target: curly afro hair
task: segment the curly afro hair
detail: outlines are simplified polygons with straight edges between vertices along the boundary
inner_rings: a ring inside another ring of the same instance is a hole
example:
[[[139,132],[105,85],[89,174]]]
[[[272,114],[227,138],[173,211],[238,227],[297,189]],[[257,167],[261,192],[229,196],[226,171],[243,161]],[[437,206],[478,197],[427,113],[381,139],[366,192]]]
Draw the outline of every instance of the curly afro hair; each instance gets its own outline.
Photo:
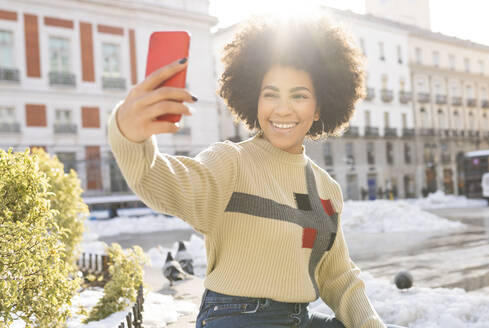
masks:
[[[314,140],[331,135],[339,135],[348,124],[353,114],[355,103],[365,96],[364,75],[364,57],[355,44],[353,38],[340,27],[334,25],[330,19],[323,15],[304,19],[290,18],[286,19],[268,18],[261,16],[253,17],[243,24],[230,43],[224,47],[222,59],[224,66],[224,71],[219,82],[219,94],[238,121],[242,121],[250,131],[256,130],[261,131],[257,118],[257,107],[261,83],[266,72],[274,65],[286,66],[305,71],[309,74],[316,90],[316,98],[320,111],[320,120],[314,122],[306,136]]]

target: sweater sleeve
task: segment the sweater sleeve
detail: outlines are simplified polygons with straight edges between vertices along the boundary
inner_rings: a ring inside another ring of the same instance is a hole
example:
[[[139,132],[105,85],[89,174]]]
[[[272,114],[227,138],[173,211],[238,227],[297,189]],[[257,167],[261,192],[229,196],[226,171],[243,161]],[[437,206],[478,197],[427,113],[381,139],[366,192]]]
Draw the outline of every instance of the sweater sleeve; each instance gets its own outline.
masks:
[[[347,246],[344,237],[341,225],[341,208],[338,212],[338,228],[336,237],[333,245],[329,252],[325,255],[318,269],[318,282],[321,298],[334,312],[337,318],[343,323],[346,328],[384,328],[386,327],[368,299],[366,294],[364,282],[358,277],[360,270],[350,258]],[[341,189],[337,185],[339,195],[341,196]],[[342,208],[343,201],[342,198],[340,203]]]
[[[235,186],[237,171],[237,147],[229,141],[216,143],[200,153],[194,158],[164,154],[159,152],[155,136],[139,143],[132,142],[122,135],[115,119],[116,107],[109,117],[108,126],[109,144],[119,167],[128,185],[148,207],[160,212],[176,216],[189,223],[195,230],[205,234],[211,233],[222,218],[222,214]]]

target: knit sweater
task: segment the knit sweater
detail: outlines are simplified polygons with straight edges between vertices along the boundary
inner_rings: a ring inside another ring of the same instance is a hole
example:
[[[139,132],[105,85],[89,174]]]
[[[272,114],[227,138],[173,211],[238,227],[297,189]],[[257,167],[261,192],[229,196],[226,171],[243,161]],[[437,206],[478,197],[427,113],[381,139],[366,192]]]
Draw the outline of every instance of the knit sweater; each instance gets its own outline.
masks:
[[[259,134],[240,143],[227,141],[215,143],[198,154],[195,158],[169,155],[159,152],[155,136],[139,143],[132,142],[122,135],[115,120],[116,107],[109,119],[109,143],[122,173],[130,187],[146,205],[157,211],[180,217],[205,236],[207,267],[204,284],[206,288],[220,293],[249,297],[268,298],[284,302],[312,302],[320,297],[334,312],[337,318],[348,328],[372,328],[385,327],[366,296],[364,283],[358,276],[360,271],[350,259],[340,222],[343,201],[341,190],[337,182],[306,155],[304,145],[301,154],[292,154],[275,147]]]

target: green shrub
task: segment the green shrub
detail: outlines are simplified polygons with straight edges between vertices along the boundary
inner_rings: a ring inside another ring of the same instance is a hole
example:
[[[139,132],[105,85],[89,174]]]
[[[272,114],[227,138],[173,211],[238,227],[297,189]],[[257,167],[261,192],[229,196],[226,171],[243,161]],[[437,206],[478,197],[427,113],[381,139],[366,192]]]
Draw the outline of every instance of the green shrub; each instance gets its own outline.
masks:
[[[60,162],[56,156],[51,157],[41,148],[37,148],[32,152],[39,157],[39,168],[47,175],[49,186],[48,191],[53,193],[48,198],[51,204],[51,208],[57,210],[58,214],[54,218],[62,234],[61,239],[65,246],[65,260],[74,265],[76,260],[79,256],[76,246],[81,242],[83,236],[84,226],[84,221],[88,215],[88,207],[83,202],[81,195],[83,191],[81,187],[80,182],[75,171],[71,170],[67,175],[64,171],[64,165]]]
[[[149,259],[140,246],[135,246],[131,249],[127,249],[125,253],[119,244],[115,243],[105,249],[109,258],[109,271],[111,278],[104,288],[104,295],[90,312],[88,318],[84,319],[86,323],[103,319],[114,313],[121,311],[136,302],[137,290],[143,282],[143,265],[149,263]]]
[[[27,150],[23,153],[13,153],[11,149],[7,152],[0,150],[0,326],[10,326],[13,320],[20,319],[25,322],[26,328],[35,327],[58,327],[65,321],[70,312],[71,299],[78,288],[78,280],[69,278],[70,267],[64,260],[64,245],[60,242],[61,234],[54,217],[60,213],[50,208],[52,196],[49,192],[48,177],[40,170],[37,155],[31,156]]]

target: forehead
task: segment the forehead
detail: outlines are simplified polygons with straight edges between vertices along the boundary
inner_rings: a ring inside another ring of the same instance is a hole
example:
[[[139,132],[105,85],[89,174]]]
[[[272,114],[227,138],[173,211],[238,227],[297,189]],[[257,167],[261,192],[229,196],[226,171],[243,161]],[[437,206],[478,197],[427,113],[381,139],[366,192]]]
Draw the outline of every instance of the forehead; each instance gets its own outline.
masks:
[[[303,86],[308,87],[311,91],[313,88],[313,83],[311,78],[309,74],[305,71],[291,67],[287,66],[280,66],[276,65],[271,67],[264,76],[262,83],[262,88],[267,85],[271,85],[276,86],[280,88],[289,88],[299,86]]]

